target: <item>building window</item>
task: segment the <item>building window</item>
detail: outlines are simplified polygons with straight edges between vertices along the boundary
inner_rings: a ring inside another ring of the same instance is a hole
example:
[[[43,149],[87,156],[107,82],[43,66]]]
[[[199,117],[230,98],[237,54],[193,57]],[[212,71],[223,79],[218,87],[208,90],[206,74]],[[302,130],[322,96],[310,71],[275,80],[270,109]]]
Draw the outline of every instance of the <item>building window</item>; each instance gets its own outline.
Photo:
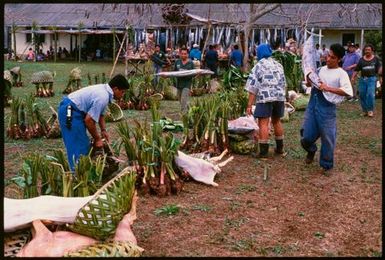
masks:
[[[345,46],[346,46],[349,41],[352,43],[355,43],[355,34],[353,33],[346,33],[342,34],[342,45]]]

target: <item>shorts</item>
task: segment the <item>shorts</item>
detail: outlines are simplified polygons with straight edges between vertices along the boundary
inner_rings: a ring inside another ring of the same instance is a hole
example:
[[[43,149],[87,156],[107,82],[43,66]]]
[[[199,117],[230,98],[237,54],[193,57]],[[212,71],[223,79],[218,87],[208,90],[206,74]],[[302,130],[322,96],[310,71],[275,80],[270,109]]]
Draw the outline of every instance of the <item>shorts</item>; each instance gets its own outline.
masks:
[[[284,110],[285,108],[284,101],[273,101],[275,102],[261,103],[256,103],[256,105],[254,113],[254,118],[268,118],[266,117],[280,118],[284,116]]]

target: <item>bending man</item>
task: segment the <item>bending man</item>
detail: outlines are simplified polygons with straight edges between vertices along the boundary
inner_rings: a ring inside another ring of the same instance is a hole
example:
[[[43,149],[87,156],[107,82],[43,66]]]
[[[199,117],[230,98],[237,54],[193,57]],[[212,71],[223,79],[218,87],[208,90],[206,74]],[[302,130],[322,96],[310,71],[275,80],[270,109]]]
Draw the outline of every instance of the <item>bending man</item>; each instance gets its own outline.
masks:
[[[117,100],[123,97],[125,92],[129,87],[127,80],[123,75],[119,74],[112,78],[108,84],[99,84],[86,87],[73,92],[67,96],[64,96],[59,106],[58,113],[60,127],[63,139],[67,152],[68,161],[71,169],[73,171],[78,160],[81,155],[87,155],[91,147],[89,138],[86,129],[89,132],[94,140],[94,149],[101,149],[103,146],[102,137],[109,141],[104,116],[105,111],[109,103],[111,103],[113,98]],[[97,130],[97,124],[99,124],[100,130],[100,135]]]

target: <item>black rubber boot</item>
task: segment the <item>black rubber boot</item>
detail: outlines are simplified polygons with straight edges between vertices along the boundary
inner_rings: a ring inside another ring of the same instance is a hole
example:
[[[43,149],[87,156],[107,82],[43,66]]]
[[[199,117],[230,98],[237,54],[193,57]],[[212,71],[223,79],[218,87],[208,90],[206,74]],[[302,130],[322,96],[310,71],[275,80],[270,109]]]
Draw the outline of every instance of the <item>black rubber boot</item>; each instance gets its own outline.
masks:
[[[259,143],[259,153],[258,158],[267,158],[268,156],[269,144],[267,143]]]
[[[305,162],[306,164],[310,164],[314,161],[315,153],[317,152],[307,152],[307,154]]]
[[[276,146],[275,153],[279,154],[283,154],[284,153],[283,146],[283,139],[277,140],[276,138],[275,142],[276,140]]]

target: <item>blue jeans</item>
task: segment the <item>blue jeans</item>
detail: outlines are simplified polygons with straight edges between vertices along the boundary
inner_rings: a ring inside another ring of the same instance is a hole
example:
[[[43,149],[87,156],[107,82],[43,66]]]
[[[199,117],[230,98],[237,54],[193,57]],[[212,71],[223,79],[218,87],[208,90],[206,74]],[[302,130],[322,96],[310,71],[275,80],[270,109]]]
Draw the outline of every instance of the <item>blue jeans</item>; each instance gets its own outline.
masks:
[[[300,132],[301,134],[301,146],[308,152],[317,152],[317,147],[316,142],[319,137],[321,138],[320,165],[323,168],[327,170],[333,168],[334,156],[334,151],[336,143],[337,126],[336,125],[336,106],[325,99],[321,91],[317,89],[312,88],[310,100],[305,112],[303,125]]]
[[[360,77],[359,82],[359,93],[360,101],[363,112],[373,111],[374,110],[375,98],[376,78],[377,77],[373,76],[371,77]]]
[[[60,128],[63,139],[67,152],[67,157],[70,167],[71,171],[75,171],[75,165],[81,155],[87,155],[89,152],[91,147],[89,138],[87,134],[84,119],[86,114],[83,112],[77,109],[75,104],[67,97],[64,97],[59,106],[58,115]],[[72,114],[71,129],[67,128],[66,124],[66,120],[67,108],[68,104],[72,106]]]

